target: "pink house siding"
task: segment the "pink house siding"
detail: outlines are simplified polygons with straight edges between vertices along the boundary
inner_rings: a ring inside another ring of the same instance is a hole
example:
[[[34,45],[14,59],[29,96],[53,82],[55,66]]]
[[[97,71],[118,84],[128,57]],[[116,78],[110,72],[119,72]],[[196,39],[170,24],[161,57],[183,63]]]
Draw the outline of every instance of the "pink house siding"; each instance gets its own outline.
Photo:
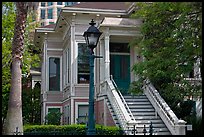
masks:
[[[100,101],[96,101],[95,106],[95,113],[96,123],[99,124],[103,125],[104,123],[104,100],[98,100]]]

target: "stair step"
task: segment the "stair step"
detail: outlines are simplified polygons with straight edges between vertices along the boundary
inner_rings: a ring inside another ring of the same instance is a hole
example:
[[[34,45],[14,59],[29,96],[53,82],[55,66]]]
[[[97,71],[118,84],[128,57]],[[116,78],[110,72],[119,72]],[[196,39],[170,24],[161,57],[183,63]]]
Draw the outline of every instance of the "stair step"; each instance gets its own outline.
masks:
[[[135,102],[126,102],[127,104],[131,106],[132,105],[147,105],[151,104],[151,103],[147,101],[145,102],[137,101],[139,102],[133,101]]]
[[[146,98],[141,98],[137,99],[125,99],[126,102],[148,102],[150,101]]]
[[[125,99],[129,98],[133,99],[138,98],[147,98],[146,95],[127,95],[123,96]]]
[[[153,129],[160,128],[166,128],[166,127],[163,123],[155,124],[155,123],[151,125],[153,125]],[[149,129],[150,124],[146,124],[140,123],[141,124],[137,124],[136,127],[137,128],[144,128],[144,124],[146,128]]]
[[[137,109],[131,109],[132,114],[133,113],[142,112],[154,112],[156,111],[152,108],[148,109],[144,109],[141,108]]]
[[[167,131],[155,132],[157,131],[153,132],[153,135],[171,135],[171,133]],[[140,132],[135,134],[136,135],[144,135],[144,134],[141,130]],[[146,135],[149,135],[149,132],[147,132]],[[132,134],[133,136],[133,133]]]
[[[129,105],[129,108],[132,109],[136,109],[141,108],[146,109],[153,108],[153,106],[151,105]]]
[[[160,119],[160,117],[156,116],[136,116],[132,115],[136,118],[134,119],[142,119],[146,120],[153,119]]]
[[[131,114],[135,115],[133,116],[155,116],[155,112],[135,112]]]
[[[160,119],[141,119],[143,120],[139,119],[135,119],[137,124],[150,124],[151,121],[153,124],[157,124],[158,123],[159,124],[164,122]]]

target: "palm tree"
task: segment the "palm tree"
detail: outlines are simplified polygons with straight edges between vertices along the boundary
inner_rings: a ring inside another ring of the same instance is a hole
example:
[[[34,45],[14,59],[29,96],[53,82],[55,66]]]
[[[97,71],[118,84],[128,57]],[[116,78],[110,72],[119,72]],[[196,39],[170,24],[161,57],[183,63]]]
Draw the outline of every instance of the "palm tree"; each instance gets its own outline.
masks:
[[[12,43],[12,56],[11,75],[11,88],[9,96],[8,108],[7,115],[5,123],[4,132],[4,134],[9,135],[13,135],[17,128],[20,135],[23,135],[23,129],[22,110],[22,81],[21,77],[22,73],[22,61],[24,45],[24,35],[26,26],[27,16],[29,11],[34,9],[37,5],[38,2],[17,2],[15,3],[16,7],[16,18],[15,22],[14,35]]]

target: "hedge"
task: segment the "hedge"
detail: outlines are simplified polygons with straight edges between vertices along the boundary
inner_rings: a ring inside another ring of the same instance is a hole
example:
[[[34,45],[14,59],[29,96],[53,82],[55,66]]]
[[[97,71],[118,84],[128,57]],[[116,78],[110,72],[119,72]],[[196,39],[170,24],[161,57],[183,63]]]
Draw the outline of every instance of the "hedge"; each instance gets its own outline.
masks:
[[[86,129],[87,131],[86,125],[74,124],[72,125],[25,125],[24,128],[24,135],[86,135]],[[122,135],[122,130],[119,129],[121,128],[116,127],[104,126],[100,125],[96,125],[96,135]]]

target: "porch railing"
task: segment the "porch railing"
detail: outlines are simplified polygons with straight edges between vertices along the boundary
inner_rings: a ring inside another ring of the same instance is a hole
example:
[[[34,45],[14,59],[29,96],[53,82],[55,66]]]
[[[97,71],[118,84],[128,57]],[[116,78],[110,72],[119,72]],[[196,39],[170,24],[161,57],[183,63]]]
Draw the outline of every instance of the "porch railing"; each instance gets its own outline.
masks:
[[[177,117],[168,105],[160,95],[158,91],[155,88],[150,82],[149,80],[145,80],[144,83],[144,92],[150,101],[153,106],[154,106],[155,110],[159,115],[164,122],[167,127],[173,136],[174,135],[183,135],[187,134],[185,132],[186,122],[183,120],[179,120]]]
[[[117,90],[113,83],[113,81],[109,79],[107,79],[106,82],[106,90],[107,96],[113,108],[114,112],[115,112],[118,119],[120,125],[123,130],[124,132],[125,130],[125,134],[129,134],[131,133],[127,131],[130,129],[128,128],[133,127],[133,125],[136,125],[136,122],[133,116],[133,115],[129,109],[129,108],[122,95],[119,90]]]

